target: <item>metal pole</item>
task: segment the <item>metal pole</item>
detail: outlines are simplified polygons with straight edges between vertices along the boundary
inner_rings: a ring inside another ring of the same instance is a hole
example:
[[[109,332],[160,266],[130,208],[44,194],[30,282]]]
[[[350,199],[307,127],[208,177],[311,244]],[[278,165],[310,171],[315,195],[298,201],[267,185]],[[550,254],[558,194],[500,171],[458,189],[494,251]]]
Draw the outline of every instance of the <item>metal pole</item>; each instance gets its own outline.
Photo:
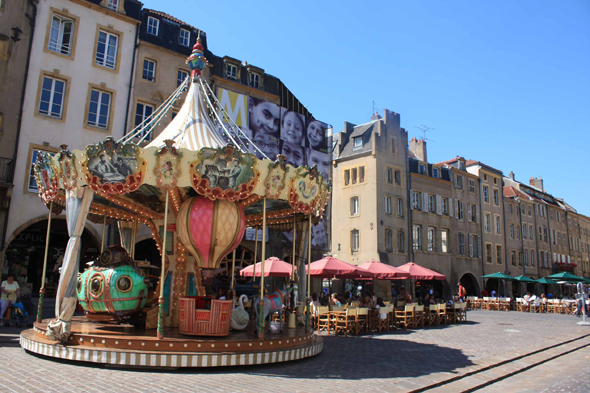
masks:
[[[296,218],[294,214],[293,221],[293,231],[292,244],[293,248],[292,255],[292,265],[291,280],[294,280],[294,274],[295,260],[295,256],[296,242],[295,244],[296,236]]]
[[[158,299],[159,307],[158,315],[157,336],[158,339],[163,339],[164,337],[164,294],[165,277],[166,273],[165,268],[166,252],[167,224],[169,201],[169,190],[166,189],[165,211],[164,220],[164,225],[162,245],[162,258],[161,267],[160,288],[159,301]]]
[[[256,226],[255,231],[255,250],[254,259],[253,278],[253,282],[255,282],[256,272],[257,255],[258,237],[258,229]]]
[[[306,330],[309,329],[311,322],[310,308],[311,296],[311,287],[310,289],[311,283],[310,269],[311,259],[311,240],[312,222],[311,213],[309,216],[308,245],[308,259],[307,270],[307,290],[306,323]]]
[[[53,201],[51,201],[50,204],[49,211],[47,228],[45,249],[43,266],[41,282],[41,287],[39,293],[39,299],[37,317],[37,322],[41,324],[43,317],[42,318],[43,311],[43,304],[45,292],[45,281],[47,264],[48,252],[50,237],[50,230],[52,217],[52,213]]]
[[[232,298],[235,298],[235,269],[236,253],[236,249],[234,249],[232,255],[232,261],[231,280],[231,285],[230,290],[232,293]]]
[[[102,238],[101,245],[101,255],[103,251],[104,253],[105,245],[106,225],[107,216],[105,212],[105,214],[103,224]]]
[[[263,217],[262,236],[261,259],[261,265],[260,294],[260,299],[259,304],[257,330],[259,338],[263,338],[264,334],[264,264],[265,258],[266,226],[266,197],[263,200]]]

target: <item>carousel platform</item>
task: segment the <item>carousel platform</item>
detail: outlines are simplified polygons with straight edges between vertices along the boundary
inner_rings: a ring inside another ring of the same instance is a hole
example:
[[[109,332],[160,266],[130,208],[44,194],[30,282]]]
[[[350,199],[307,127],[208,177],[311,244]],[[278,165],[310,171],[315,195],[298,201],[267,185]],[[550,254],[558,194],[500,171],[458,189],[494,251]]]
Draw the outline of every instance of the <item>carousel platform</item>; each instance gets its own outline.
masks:
[[[98,363],[111,366],[133,366],[147,368],[154,367],[165,368],[208,367],[257,365],[299,360],[319,354],[323,348],[323,339],[303,327],[288,329],[285,324],[282,334],[274,324],[270,332],[260,339],[256,336],[253,328],[240,332],[232,332],[226,337],[199,337],[180,334],[177,329],[170,328],[165,331],[165,338],[160,340],[156,336],[156,330],[139,330],[130,325],[112,325],[91,322],[84,317],[75,317],[72,321],[72,332],[68,345],[59,345],[45,337],[48,319],[40,323],[35,323],[33,329],[22,331],[19,344],[27,351],[44,356],[74,361]]]

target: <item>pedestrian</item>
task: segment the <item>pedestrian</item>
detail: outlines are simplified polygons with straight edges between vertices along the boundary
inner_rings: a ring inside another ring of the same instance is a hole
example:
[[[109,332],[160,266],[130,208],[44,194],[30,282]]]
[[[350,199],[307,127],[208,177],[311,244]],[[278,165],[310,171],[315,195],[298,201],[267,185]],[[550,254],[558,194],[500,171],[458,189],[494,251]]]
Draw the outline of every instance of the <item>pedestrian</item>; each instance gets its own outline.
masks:
[[[467,292],[464,286],[459,281],[458,286],[458,290],[459,300],[461,303],[465,301],[465,298],[467,294]]]

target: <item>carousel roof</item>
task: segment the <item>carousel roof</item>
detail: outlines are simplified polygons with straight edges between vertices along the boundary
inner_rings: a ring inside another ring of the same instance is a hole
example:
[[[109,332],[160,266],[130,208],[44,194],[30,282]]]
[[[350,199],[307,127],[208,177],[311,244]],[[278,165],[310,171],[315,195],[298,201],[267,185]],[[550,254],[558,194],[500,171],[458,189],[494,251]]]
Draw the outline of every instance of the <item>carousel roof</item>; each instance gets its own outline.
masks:
[[[186,99],[179,112],[170,123],[147,147],[161,147],[165,145],[164,140],[173,140],[172,146],[178,149],[182,148],[194,151],[207,147],[216,148],[226,145],[218,134],[214,125],[207,113],[206,107],[203,98],[203,94],[198,83],[191,83]]]

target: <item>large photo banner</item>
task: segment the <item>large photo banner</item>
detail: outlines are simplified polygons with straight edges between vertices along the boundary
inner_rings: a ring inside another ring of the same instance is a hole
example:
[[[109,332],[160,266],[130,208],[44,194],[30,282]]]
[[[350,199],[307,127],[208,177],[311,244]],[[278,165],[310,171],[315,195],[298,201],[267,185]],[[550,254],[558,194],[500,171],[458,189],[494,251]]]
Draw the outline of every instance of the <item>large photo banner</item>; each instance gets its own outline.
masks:
[[[248,147],[249,151],[260,159],[264,159],[263,152],[270,160],[275,160],[280,153],[285,156],[288,163],[296,167],[303,165],[311,166],[316,165],[320,173],[327,179],[331,180],[330,165],[331,161],[330,154],[332,131],[325,123],[302,115],[270,102],[218,87],[217,92],[217,97],[222,107],[236,125],[240,128],[244,135],[241,139],[244,145]],[[324,250],[328,248],[326,221],[325,217],[319,223],[312,228],[312,248]],[[292,243],[292,233],[285,233],[285,241]],[[232,142],[220,129],[220,133],[226,142]]]

